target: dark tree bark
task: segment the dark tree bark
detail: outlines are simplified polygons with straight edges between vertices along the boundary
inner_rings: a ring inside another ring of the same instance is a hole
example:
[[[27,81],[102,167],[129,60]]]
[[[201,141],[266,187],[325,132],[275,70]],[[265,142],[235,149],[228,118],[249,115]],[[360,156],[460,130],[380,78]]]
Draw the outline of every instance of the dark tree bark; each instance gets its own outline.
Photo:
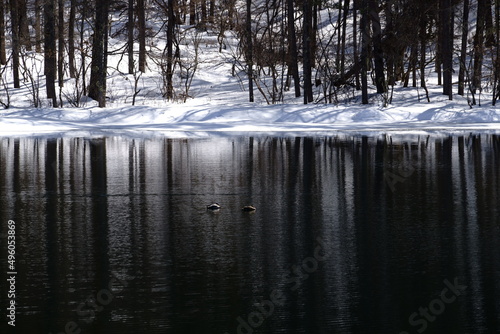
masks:
[[[169,101],[173,99],[173,69],[174,57],[173,48],[175,29],[175,0],[168,0],[167,7],[167,20],[168,18],[167,27],[167,52],[166,85],[167,83],[166,92],[166,97]]]
[[[249,93],[249,102],[254,102],[253,81],[253,44],[252,37],[251,4],[251,0],[246,0],[246,35],[247,41],[246,60],[248,69]]]
[[[473,42],[474,54],[473,74],[472,83],[472,90],[475,94],[477,90],[481,88],[482,71],[484,52],[484,37],[486,9],[486,0],[477,0],[477,10],[476,31]]]
[[[57,101],[55,88],[55,84],[57,68],[56,64],[57,60],[56,40],[55,7],[55,0],[45,0],[44,7],[44,67],[46,79],[46,93],[48,99],[52,99],[52,103],[55,108],[57,105]]]
[[[208,19],[209,23],[214,23],[215,11],[215,2],[214,0],[210,0],[209,3],[209,15]]]
[[[310,60],[311,58],[311,67],[316,67],[316,58],[318,46],[317,48],[317,42],[316,38],[318,29],[318,13],[321,9],[321,1],[313,1],[315,0],[311,1],[312,19],[312,23],[310,33],[311,55]]]
[[[189,24],[191,25],[195,25],[196,23],[196,0],[189,0],[189,13],[190,15],[189,20]]]
[[[469,10],[469,0],[463,0],[463,8],[462,27],[461,46],[460,59],[458,79],[458,95],[464,95],[465,81],[466,63],[467,49],[468,45],[467,40],[469,29],[468,30]]]
[[[494,83],[493,94],[492,105],[494,106],[496,105],[496,101],[500,96],[500,46],[498,42],[497,42],[496,46],[496,50],[494,66]],[[495,40],[500,42],[500,1],[496,1],[495,10]]]
[[[70,0],[70,11],[68,25],[68,60],[69,72],[70,78],[76,78],[75,55],[75,38],[74,40],[75,32],[76,8],[76,0]]]
[[[419,67],[420,69],[420,87],[426,89],[426,81],[425,83],[426,73],[425,73],[427,46],[428,41],[427,30],[427,17],[424,10],[420,10],[419,21],[419,31],[420,53]]]
[[[297,41],[295,27],[294,2],[293,0],[287,0],[287,17],[289,53],[289,65],[288,65],[294,81],[295,97],[300,97],[301,95],[300,83],[298,62],[298,58]]]
[[[368,0],[361,0],[361,8],[360,6],[361,14],[360,24],[361,40],[361,53],[360,57],[361,65],[361,82],[362,100],[362,104],[369,104],[368,93],[368,83],[367,76],[369,61],[368,54],[368,50],[370,42],[369,30],[368,5]]]
[[[4,0],[0,0],[0,65],[6,65],[7,61],[6,54],[6,50],[5,29],[5,2]]]
[[[376,0],[369,0],[369,8],[370,18],[372,26],[372,35],[373,55],[374,59],[375,79],[376,89],[377,87],[377,93],[384,93],[387,89],[385,81],[384,66],[384,59],[382,43],[382,33],[380,20],[377,2]]]
[[[83,90],[82,93],[84,96],[88,95],[88,88],[86,83],[87,71],[86,58],[87,54],[85,50],[87,41],[85,34],[86,19],[89,12],[89,4],[86,2],[82,2],[80,6],[81,13],[80,17],[79,26],[79,47],[81,51],[80,64],[81,74],[78,75],[81,77]]]
[[[346,42],[347,26],[347,22],[350,4],[350,0],[344,0],[343,16],[342,23],[342,28],[341,47],[340,72],[342,78],[345,74],[345,48]]]
[[[207,14],[207,9],[206,2],[205,0],[201,0],[201,19],[199,20],[201,24],[202,27],[204,27],[206,26]]]
[[[137,14],[138,18],[139,48],[139,71],[144,73],[146,70],[146,34],[145,11],[145,4],[144,0],[137,0]]]
[[[133,75],[134,71],[134,27],[135,23],[134,18],[134,0],[128,0],[128,24],[127,28],[128,40],[128,73]]]
[[[303,67],[304,89],[304,104],[306,104],[313,101],[312,80],[312,44],[311,40],[312,24],[312,8],[310,0],[304,0],[303,3]]]
[[[451,0],[440,0],[440,21],[442,38],[441,36],[441,47],[443,79],[443,94],[448,96],[451,101],[453,97],[452,86],[453,58],[453,21]]]
[[[41,23],[41,7],[40,0],[35,0],[34,3],[34,11],[35,19],[34,23],[35,37],[35,50],[38,54],[42,52],[42,44],[43,38],[42,40]]]
[[[63,87],[64,83],[64,69],[63,65],[64,61],[64,47],[65,39],[64,32],[65,34],[64,15],[64,0],[58,0],[58,81],[59,87]]]
[[[20,45],[25,46],[27,50],[31,50],[32,48],[29,31],[28,22],[28,13],[26,0],[18,0],[18,19],[19,39]]]
[[[99,107],[106,107],[106,88],[107,66],[107,58],[108,22],[109,0],[96,0],[96,14],[95,18],[92,54],[91,72],[89,88],[89,97],[97,101],[98,101]]]
[[[353,24],[352,24],[354,32],[353,35],[353,54],[355,61],[355,63],[357,63],[359,58],[358,41],[358,32],[357,34],[358,26],[358,21],[357,23],[358,15],[357,11],[358,7],[358,4],[359,0],[353,0]],[[360,90],[361,88],[360,78],[359,71],[355,71],[355,82],[356,90]]]
[[[10,0],[11,21],[12,31],[12,62],[13,80],[14,88],[20,88],[19,71],[19,47],[20,49],[19,40],[19,32],[18,25],[19,27],[18,12],[18,5],[17,0]]]

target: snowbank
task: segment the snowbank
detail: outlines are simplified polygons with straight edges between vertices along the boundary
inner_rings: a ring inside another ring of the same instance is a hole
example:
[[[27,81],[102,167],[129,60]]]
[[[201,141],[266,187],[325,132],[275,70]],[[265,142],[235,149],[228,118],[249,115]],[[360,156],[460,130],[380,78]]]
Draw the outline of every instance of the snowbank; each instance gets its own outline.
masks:
[[[101,109],[96,107],[82,108],[36,108],[23,109],[13,108],[2,111],[0,118],[0,136],[58,133],[73,134],[77,131],[87,133],[111,132],[118,133],[155,131],[168,135],[197,132],[332,132],[343,131],[366,132],[377,131],[388,132],[465,130],[470,131],[500,131],[500,111],[495,107],[460,108],[454,103],[432,103],[415,106],[392,106],[386,107],[353,105],[343,106],[310,104],[310,105],[289,104],[272,106],[244,103],[237,103],[233,105],[193,104],[174,104],[161,107],[139,106],[125,106]]]

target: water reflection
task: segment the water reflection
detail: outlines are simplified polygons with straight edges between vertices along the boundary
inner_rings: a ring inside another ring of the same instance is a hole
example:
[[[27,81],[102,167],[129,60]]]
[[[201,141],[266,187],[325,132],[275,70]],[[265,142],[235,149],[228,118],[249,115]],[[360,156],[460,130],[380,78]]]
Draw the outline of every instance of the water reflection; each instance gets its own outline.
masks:
[[[495,135],[425,136],[337,137],[247,137],[196,139],[65,138],[0,138],[0,221],[16,220],[18,243],[18,331],[33,333],[60,333],[72,328],[87,333],[134,333],[138,332],[207,333],[358,333],[417,332],[425,327],[427,333],[474,333],[500,331],[500,264],[499,178],[500,137]],[[447,287],[445,280],[467,286],[466,292],[438,310],[440,292]],[[219,212],[206,211],[205,205],[217,201],[223,206]],[[254,214],[242,212],[240,207],[251,204],[258,208]],[[420,307],[429,308],[429,318],[420,313]],[[2,236],[8,228],[2,223]],[[5,260],[0,267],[6,273]]]

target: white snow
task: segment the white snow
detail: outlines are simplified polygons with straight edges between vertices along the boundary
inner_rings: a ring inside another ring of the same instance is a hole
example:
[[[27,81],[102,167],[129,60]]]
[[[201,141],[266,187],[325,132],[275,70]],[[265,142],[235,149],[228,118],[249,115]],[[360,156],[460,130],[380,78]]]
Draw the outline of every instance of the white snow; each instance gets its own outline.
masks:
[[[185,103],[164,101],[160,93],[162,82],[152,59],[148,59],[148,71],[139,78],[138,86],[141,90],[137,96],[136,105],[132,106],[134,76],[126,74],[126,61],[119,62],[120,55],[109,57],[108,108],[97,108],[95,101],[83,101],[80,107],[72,107],[66,100],[63,108],[52,108],[46,100],[41,101],[42,107],[33,108],[28,81],[19,89],[12,88],[9,71],[4,71],[3,78],[9,88],[10,108],[0,110],[0,136],[20,136],[56,134],[76,136],[109,133],[144,135],[193,136],[220,133],[243,133],[250,132],[273,133],[280,132],[309,134],[313,133],[360,132],[396,132],[477,131],[500,132],[500,109],[491,103],[491,93],[476,97],[482,103],[470,109],[466,98],[455,94],[453,102],[441,94],[442,88],[438,86],[431,70],[429,70],[427,85],[431,102],[427,102],[422,88],[395,86],[393,94],[393,103],[384,107],[382,97],[372,94],[369,105],[361,105],[359,95],[338,104],[302,104],[302,98],[295,98],[292,92],[286,92],[283,104],[268,105],[255,88],[256,103],[249,103],[245,76],[241,73],[232,77],[232,61],[235,50],[228,37],[228,48],[219,54],[219,45],[208,37],[199,44],[199,65],[190,90],[190,96]],[[73,81],[67,80],[62,91],[68,96],[72,95]],[[39,81],[40,97],[45,95],[44,76]],[[0,93],[0,102],[7,99],[3,89]]]
[[[171,136],[196,132],[332,132],[345,131],[366,132],[377,131],[381,132],[434,131],[439,130],[448,131],[459,130],[476,131],[487,130],[500,132],[500,110],[488,104],[479,107],[469,108],[467,104],[460,101],[448,101],[437,93],[433,95],[430,102],[398,102],[384,108],[375,103],[365,106],[358,103],[351,103],[346,105],[289,103],[273,105],[246,102],[247,92],[240,91],[239,97],[234,92],[227,92],[231,96],[228,100],[222,97],[218,100],[210,99],[208,91],[205,97],[196,97],[183,104],[156,101],[148,106],[144,100],[141,105],[132,106],[121,103],[110,103],[111,107],[101,108],[94,106],[79,108],[47,108],[13,107],[1,111],[0,122],[0,136],[41,134],[39,133],[71,133],[77,131],[89,133],[106,132],[142,132],[153,131]],[[218,86],[218,81],[208,84],[213,87]]]

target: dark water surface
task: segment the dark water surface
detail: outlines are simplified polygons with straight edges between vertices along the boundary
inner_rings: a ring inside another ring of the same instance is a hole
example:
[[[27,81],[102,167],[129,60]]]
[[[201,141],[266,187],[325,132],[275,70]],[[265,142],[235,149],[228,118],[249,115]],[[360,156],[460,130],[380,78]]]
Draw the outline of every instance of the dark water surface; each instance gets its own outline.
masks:
[[[16,333],[364,333],[500,333],[500,136],[484,134],[463,136],[301,137],[214,137],[202,139],[62,138],[0,138],[1,304],[1,334],[7,326],[7,240],[9,219],[16,223]],[[223,208],[218,212],[205,211],[205,205],[217,201]],[[256,205],[256,213],[241,212],[242,205]]]

